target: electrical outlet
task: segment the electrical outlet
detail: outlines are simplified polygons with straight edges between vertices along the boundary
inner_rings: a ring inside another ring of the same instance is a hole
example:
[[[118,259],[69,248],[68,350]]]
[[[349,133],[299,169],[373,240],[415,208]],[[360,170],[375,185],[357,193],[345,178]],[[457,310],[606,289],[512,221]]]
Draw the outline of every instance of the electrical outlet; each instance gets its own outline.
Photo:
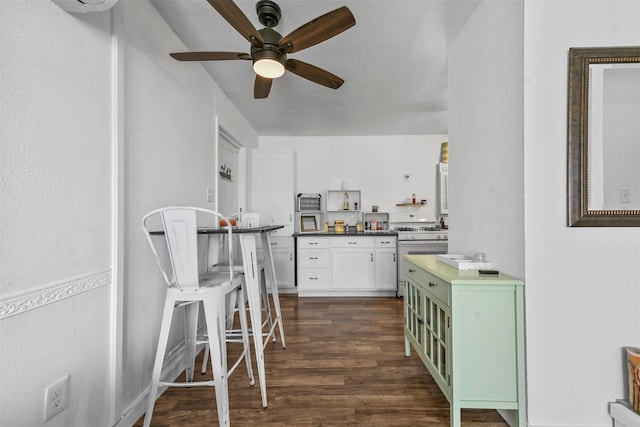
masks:
[[[207,202],[211,202],[214,203],[215,201],[215,193],[213,189],[209,188],[207,188]]]
[[[44,398],[44,421],[46,422],[66,408],[67,404],[69,375],[66,376],[57,381],[45,389]]]
[[[620,187],[619,189],[620,199],[620,203],[631,203],[630,187]]]

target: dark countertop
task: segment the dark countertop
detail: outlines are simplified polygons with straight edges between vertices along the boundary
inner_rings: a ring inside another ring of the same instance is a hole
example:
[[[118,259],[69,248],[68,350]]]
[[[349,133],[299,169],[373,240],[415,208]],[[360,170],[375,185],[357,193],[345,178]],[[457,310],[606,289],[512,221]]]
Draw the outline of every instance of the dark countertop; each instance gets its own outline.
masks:
[[[398,232],[391,230],[382,230],[374,231],[356,232],[354,227],[350,227],[349,232],[340,233],[336,233],[330,229],[329,233],[321,232],[315,232],[301,233],[299,232],[293,233],[293,237],[342,237],[365,236],[363,237],[372,236],[397,236]]]

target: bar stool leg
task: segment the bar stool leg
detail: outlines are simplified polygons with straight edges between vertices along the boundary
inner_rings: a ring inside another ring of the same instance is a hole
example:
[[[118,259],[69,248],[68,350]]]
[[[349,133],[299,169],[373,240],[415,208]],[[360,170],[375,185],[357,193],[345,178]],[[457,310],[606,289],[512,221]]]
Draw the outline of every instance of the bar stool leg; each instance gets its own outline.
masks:
[[[187,303],[184,307],[185,313],[185,374],[187,383],[193,381],[195,362],[195,353],[196,347],[198,316],[199,302]]]
[[[149,427],[151,421],[157,395],[158,389],[160,386],[160,376],[163,364],[173,314],[175,301],[170,296],[168,292],[167,295],[163,312],[158,344],[156,354],[149,393],[149,400],[143,424],[144,427]]]
[[[219,301],[208,299],[203,301],[208,334],[209,346],[211,358],[218,416],[220,426],[229,426],[230,422],[229,412],[228,389],[228,384],[226,360],[226,342],[225,335],[226,331],[225,324],[226,326],[224,305]],[[222,297],[222,302],[224,302],[224,297]]]

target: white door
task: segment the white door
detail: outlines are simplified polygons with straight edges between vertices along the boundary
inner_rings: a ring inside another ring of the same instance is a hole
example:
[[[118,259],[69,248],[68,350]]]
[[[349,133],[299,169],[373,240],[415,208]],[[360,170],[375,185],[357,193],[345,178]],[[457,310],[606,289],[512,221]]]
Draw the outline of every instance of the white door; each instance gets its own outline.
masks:
[[[278,150],[262,150],[258,149],[252,151],[252,200],[251,209],[267,212],[271,215],[274,224],[283,225],[290,228],[278,234],[291,235],[294,221],[294,163],[292,151]]]

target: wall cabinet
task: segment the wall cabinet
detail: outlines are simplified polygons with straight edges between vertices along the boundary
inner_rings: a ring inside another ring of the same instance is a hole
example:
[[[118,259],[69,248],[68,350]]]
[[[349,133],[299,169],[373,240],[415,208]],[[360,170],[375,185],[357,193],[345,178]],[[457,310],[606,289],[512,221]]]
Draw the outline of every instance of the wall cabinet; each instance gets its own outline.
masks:
[[[437,261],[435,256],[423,255],[409,255],[404,257],[405,305],[405,352],[408,357],[411,347],[415,350],[451,405],[451,426],[460,426],[460,408],[490,408],[516,410],[517,426],[526,426],[526,410],[524,364],[524,344],[523,281],[504,275],[479,275],[477,271],[466,270],[460,271]]]
[[[297,261],[298,265],[297,276],[298,293],[302,296],[327,296],[336,295],[348,296],[388,296],[395,295],[397,283],[397,271],[396,236],[392,235],[383,237],[358,235],[354,236],[303,236],[297,236]]]

